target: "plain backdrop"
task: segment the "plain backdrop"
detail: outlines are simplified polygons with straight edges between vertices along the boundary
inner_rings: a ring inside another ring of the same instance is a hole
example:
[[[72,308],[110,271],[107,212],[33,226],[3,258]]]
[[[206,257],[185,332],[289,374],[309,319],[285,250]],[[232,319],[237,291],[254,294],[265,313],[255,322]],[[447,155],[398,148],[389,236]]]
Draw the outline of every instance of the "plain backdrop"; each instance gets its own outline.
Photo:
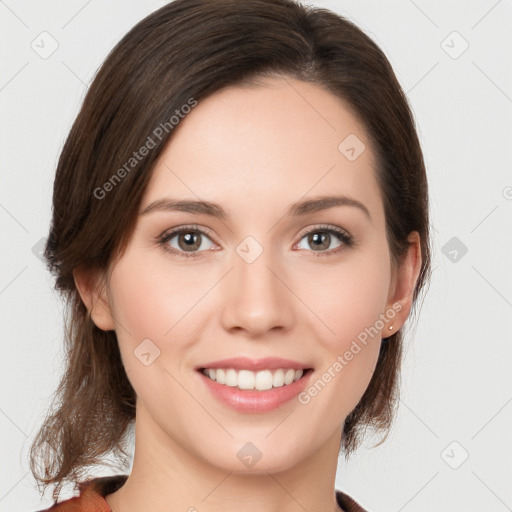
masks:
[[[377,439],[369,438],[347,464],[340,458],[336,485],[371,511],[390,512],[441,511],[506,511],[512,508],[512,374],[511,370],[512,286],[512,171],[512,4],[510,0],[451,1],[400,0],[386,1],[307,1],[331,9],[356,22],[385,51],[412,106],[425,155],[430,185],[434,254],[432,282],[418,319],[408,330],[402,380],[402,397],[396,423],[386,442],[372,449]],[[63,305],[52,289],[53,281],[39,258],[41,239],[47,236],[51,210],[51,192],[57,158],[92,77],[112,47],[133,25],[165,3],[157,0],[67,1],[6,0],[0,2],[0,112],[1,176],[0,199],[1,252],[0,281],[1,334],[0,413],[0,512],[35,511],[51,505],[49,494],[41,501],[28,468],[28,449],[62,373]],[[115,473],[109,468],[93,470],[97,476]]]

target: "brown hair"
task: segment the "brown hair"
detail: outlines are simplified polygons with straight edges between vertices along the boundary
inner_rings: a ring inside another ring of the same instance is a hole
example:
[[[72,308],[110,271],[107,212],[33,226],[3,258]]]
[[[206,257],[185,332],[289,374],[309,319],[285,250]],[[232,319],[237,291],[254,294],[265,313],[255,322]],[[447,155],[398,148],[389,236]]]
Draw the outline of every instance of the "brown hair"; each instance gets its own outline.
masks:
[[[366,129],[377,159],[377,179],[382,193],[390,253],[395,265],[405,253],[408,233],[417,230],[421,238],[422,263],[413,301],[430,278],[430,247],[427,181],[422,153],[410,108],[387,58],[374,42],[350,21],[330,11],[301,5],[293,0],[175,0],[143,19],[111,51],[92,82],[60,155],[54,184],[52,222],[44,254],[50,271],[56,276],[55,288],[66,298],[69,313],[66,319],[66,370],[56,391],[51,409],[30,448],[30,468],[39,485],[55,485],[53,496],[56,501],[64,482],[82,479],[86,466],[102,463],[106,454],[127,455],[122,446],[129,426],[135,417],[135,393],[128,379],[121,360],[115,331],[104,332],[95,326],[75,286],[72,270],[78,267],[106,270],[115,255],[126,247],[134,228],[140,201],[150,179],[155,160],[172,135],[171,119],[189,105],[228,85],[249,83],[261,76],[286,75],[320,85],[345,101]],[[385,432],[391,427],[398,399],[403,334],[399,331],[382,343],[375,373],[359,403],[346,419],[340,446],[346,457],[357,448],[368,425]],[[150,136],[156,145],[143,159],[132,162],[134,151],[147,144]],[[155,134],[156,127],[166,127],[159,136]]]

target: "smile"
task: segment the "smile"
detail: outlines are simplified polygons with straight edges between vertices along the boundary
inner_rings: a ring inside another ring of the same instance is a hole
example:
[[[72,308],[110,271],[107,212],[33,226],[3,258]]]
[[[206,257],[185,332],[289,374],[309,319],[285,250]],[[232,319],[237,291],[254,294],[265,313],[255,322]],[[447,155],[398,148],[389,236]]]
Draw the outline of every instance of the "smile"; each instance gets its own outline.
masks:
[[[241,390],[255,390],[262,391],[287,386],[299,380],[304,375],[304,370],[300,369],[296,370],[289,368],[267,369],[255,372],[250,370],[239,370],[231,368],[224,369],[222,368],[205,368],[200,371],[206,376],[217,383],[232,387],[236,387]]]

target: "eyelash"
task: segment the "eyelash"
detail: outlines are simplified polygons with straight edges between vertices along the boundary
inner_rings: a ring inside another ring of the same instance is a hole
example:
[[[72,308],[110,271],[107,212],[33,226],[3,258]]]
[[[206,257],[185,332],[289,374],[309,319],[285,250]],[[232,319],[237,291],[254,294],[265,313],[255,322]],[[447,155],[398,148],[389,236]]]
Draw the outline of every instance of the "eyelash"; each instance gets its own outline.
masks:
[[[191,258],[201,256],[202,251],[193,252],[187,253],[183,251],[179,251],[169,246],[168,242],[177,235],[184,233],[199,233],[209,238],[211,237],[208,232],[193,225],[179,227],[165,232],[156,239],[156,243],[166,252],[187,258]],[[353,237],[343,230],[332,226],[326,226],[320,225],[302,234],[300,238],[299,242],[309,235],[318,232],[334,235],[343,243],[339,247],[326,251],[312,251],[315,257],[329,256],[336,254],[342,250],[351,247],[355,244]]]

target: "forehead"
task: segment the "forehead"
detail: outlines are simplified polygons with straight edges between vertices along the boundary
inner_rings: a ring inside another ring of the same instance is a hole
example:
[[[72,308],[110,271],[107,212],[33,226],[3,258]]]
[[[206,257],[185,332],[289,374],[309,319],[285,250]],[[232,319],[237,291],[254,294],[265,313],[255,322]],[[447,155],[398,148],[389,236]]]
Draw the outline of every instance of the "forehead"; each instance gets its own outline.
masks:
[[[163,197],[203,199],[226,204],[227,211],[251,207],[254,212],[262,212],[284,207],[304,197],[338,193],[351,196],[366,204],[377,217],[382,214],[379,189],[375,177],[375,158],[367,135],[362,125],[342,100],[318,85],[285,77],[261,79],[257,85],[231,86],[220,90],[203,100],[180,122],[157,161],[141,206]]]

